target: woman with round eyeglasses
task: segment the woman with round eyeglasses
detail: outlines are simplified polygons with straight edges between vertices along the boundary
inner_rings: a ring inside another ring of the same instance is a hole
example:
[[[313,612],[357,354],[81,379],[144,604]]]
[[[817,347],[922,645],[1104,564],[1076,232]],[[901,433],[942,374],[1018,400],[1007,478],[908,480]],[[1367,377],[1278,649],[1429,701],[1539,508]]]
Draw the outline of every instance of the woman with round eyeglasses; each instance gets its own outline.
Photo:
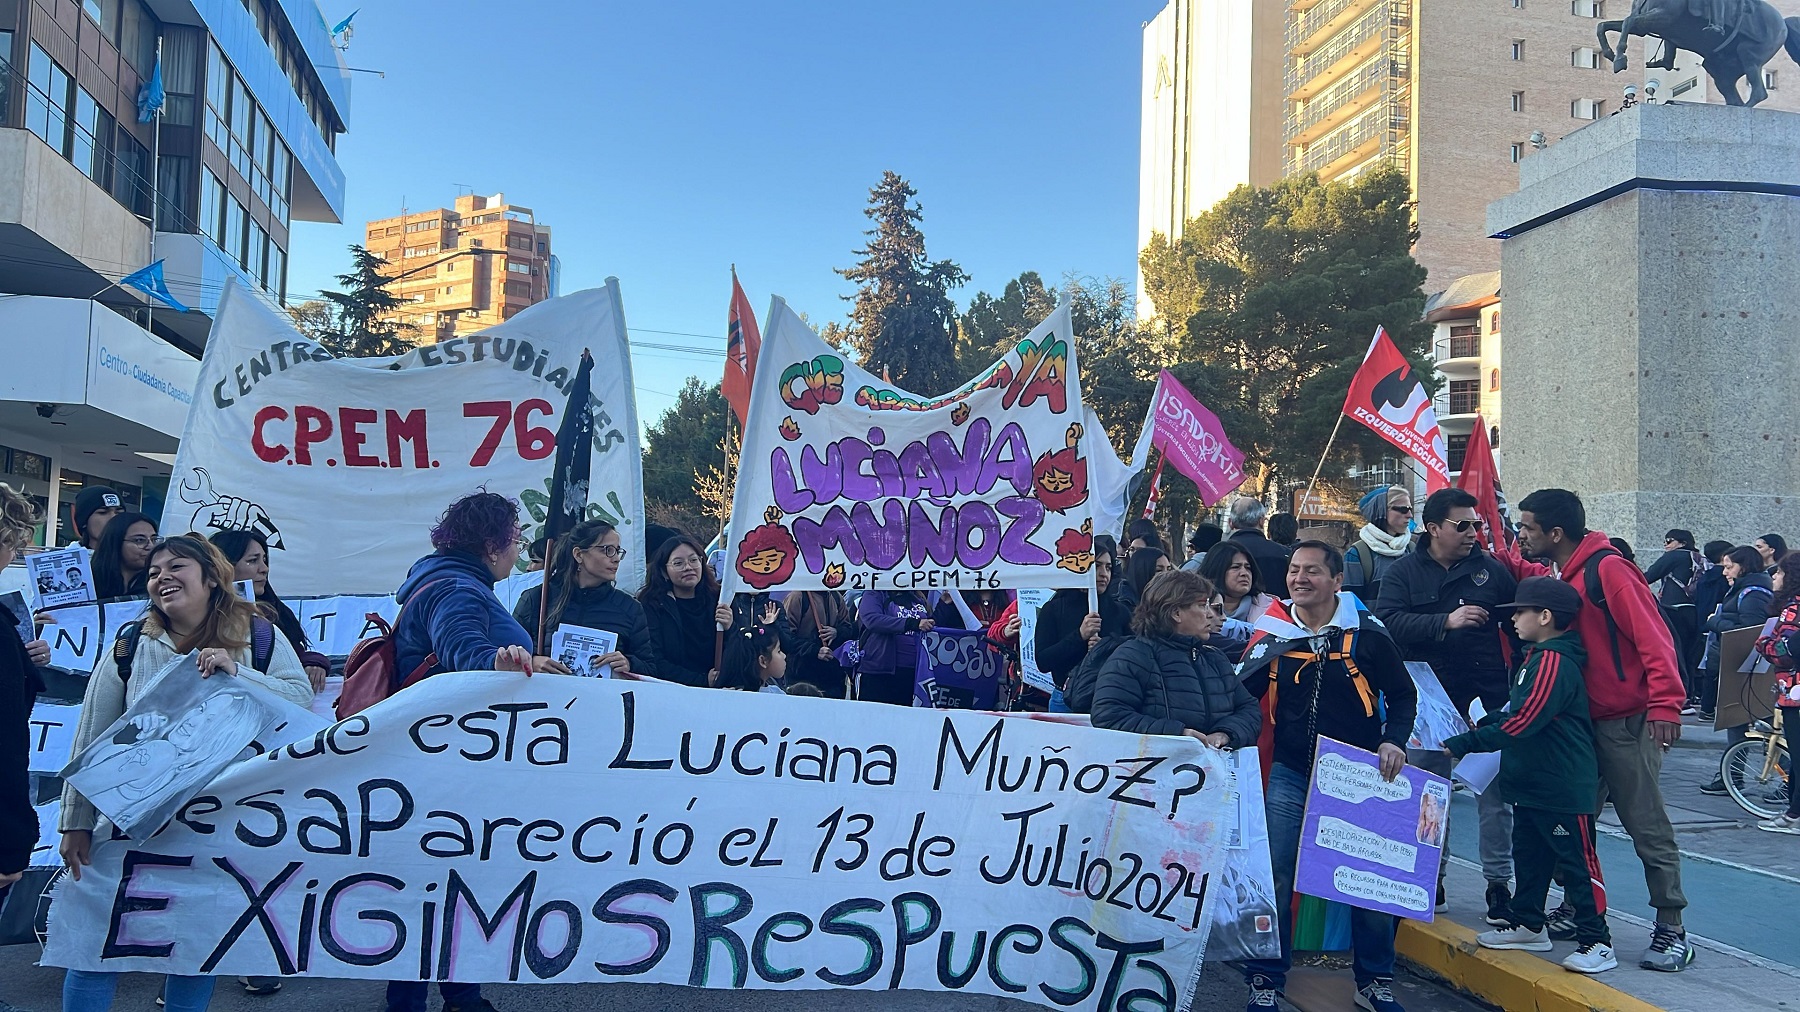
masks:
[[[92,559],[95,592],[100,601],[145,594],[145,573],[151,552],[160,542],[155,521],[147,515],[136,512],[120,514],[108,522]]]
[[[1224,654],[1206,643],[1222,624],[1225,604],[1209,580],[1196,574],[1173,570],[1156,576],[1142,593],[1132,620],[1133,638],[1119,646],[1107,660],[1096,683],[1091,716],[1093,726],[1137,734],[1187,735],[1217,749],[1246,747],[1255,744],[1261,729],[1261,707],[1244,687]]]
[[[652,553],[645,586],[638,596],[658,653],[658,677],[703,688],[716,682],[715,658],[716,632],[721,625],[729,628],[734,620],[731,605],[720,602],[720,587],[706,563],[704,548],[694,537],[679,532],[668,538]]]
[[[559,626],[567,625],[612,632],[618,637],[615,650],[588,659],[592,668],[609,667],[614,676],[645,675],[661,677],[659,654],[641,602],[615,586],[620,563],[628,554],[614,525],[595,519],[581,522],[556,543],[543,585],[523,592],[514,610],[514,617],[535,640],[534,670],[568,674],[569,667],[549,655],[551,640]],[[549,595],[539,636],[540,603],[546,591]]]

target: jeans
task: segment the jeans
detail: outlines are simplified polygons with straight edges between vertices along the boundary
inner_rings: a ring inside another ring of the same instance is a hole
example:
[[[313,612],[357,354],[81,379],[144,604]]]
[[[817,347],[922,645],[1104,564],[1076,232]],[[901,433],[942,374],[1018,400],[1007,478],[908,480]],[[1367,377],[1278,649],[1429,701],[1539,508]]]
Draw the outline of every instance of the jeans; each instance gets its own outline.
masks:
[[[1260,976],[1274,990],[1283,990],[1292,957],[1292,898],[1296,863],[1308,787],[1308,776],[1278,762],[1272,766],[1266,790],[1265,801],[1282,956],[1278,959],[1247,960],[1242,964],[1246,982]],[[1397,919],[1389,914],[1352,907],[1350,912],[1354,976],[1358,989],[1378,978],[1390,978],[1394,975]]]
[[[1497,791],[1490,789],[1477,797],[1479,832],[1479,853],[1484,877],[1489,884],[1507,884],[1513,877],[1513,816],[1511,807],[1501,801]],[[1449,779],[1452,775],[1453,763],[1450,757],[1441,751],[1408,749],[1406,762],[1419,768]],[[1439,886],[1442,886],[1449,862],[1447,856],[1440,866]]]
[[[111,1009],[120,972],[65,970],[62,1004],[63,1012],[107,1012]],[[215,978],[210,976],[199,977],[170,975],[165,978],[164,995],[166,1012],[206,1012],[214,989]]]
[[[1052,690],[1048,705],[1048,712],[1055,713],[1071,713],[1072,711],[1067,703],[1062,688]]]
[[[423,981],[391,981],[387,987],[387,1012],[426,1012],[430,983]],[[445,981],[437,985],[446,1007],[469,1004],[479,1000],[481,996],[480,984]]]

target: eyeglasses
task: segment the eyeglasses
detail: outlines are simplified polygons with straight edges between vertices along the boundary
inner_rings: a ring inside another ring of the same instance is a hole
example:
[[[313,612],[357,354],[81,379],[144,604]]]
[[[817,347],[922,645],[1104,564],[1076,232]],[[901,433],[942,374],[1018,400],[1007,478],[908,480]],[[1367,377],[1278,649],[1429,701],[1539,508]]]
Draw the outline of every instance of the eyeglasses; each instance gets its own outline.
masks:
[[[620,546],[612,545],[597,545],[578,550],[597,550],[610,559],[622,559],[628,554],[627,550]]]
[[[673,558],[669,560],[668,565],[670,568],[683,570],[700,568],[703,564],[702,560],[697,557],[687,557],[683,558]]]
[[[1456,521],[1446,521],[1446,525],[1460,533],[1466,533],[1472,531],[1485,529],[1485,522],[1479,519],[1469,519]]]
[[[140,535],[125,537],[124,542],[139,548],[147,548],[162,544],[166,540],[160,537]]]

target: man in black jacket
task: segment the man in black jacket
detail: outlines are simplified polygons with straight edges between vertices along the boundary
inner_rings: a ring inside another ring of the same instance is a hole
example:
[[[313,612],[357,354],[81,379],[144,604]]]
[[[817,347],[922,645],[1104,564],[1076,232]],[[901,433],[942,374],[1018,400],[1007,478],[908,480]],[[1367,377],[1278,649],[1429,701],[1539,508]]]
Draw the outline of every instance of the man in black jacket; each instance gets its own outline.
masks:
[[[1230,539],[1248,551],[1256,565],[1264,588],[1277,597],[1285,599],[1288,595],[1285,579],[1291,550],[1272,541],[1263,534],[1263,527],[1269,511],[1261,500],[1241,496],[1233,502],[1230,508]]]
[[[1505,628],[1500,605],[1512,601],[1517,584],[1506,568],[1479,546],[1482,521],[1477,517],[1475,496],[1458,489],[1441,489],[1427,498],[1422,515],[1425,531],[1414,550],[1395,562],[1385,574],[1375,606],[1376,613],[1391,632],[1407,660],[1427,662],[1453,704],[1467,718],[1471,700],[1480,699],[1485,713],[1504,707],[1509,697],[1509,658],[1518,653]],[[1512,815],[1495,791],[1479,795],[1480,847],[1490,925],[1508,924],[1510,902]],[[1448,778],[1452,772],[1449,757],[1437,748],[1409,750],[1410,763]],[[1439,906],[1443,904],[1443,871],[1441,867],[1438,890]]]

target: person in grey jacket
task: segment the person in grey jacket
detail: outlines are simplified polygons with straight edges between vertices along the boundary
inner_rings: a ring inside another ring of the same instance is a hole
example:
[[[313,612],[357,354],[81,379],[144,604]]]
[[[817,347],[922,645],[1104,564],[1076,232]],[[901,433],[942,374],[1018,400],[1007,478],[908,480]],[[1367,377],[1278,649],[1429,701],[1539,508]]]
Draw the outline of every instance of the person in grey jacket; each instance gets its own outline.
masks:
[[[1196,574],[1174,571],[1157,576],[1144,591],[1132,620],[1134,638],[1117,648],[1099,673],[1091,715],[1093,726],[1139,734],[1187,735],[1215,748],[1239,748],[1255,744],[1261,729],[1261,710],[1255,698],[1243,687],[1223,653],[1204,644],[1222,622],[1222,602],[1210,582]]]

